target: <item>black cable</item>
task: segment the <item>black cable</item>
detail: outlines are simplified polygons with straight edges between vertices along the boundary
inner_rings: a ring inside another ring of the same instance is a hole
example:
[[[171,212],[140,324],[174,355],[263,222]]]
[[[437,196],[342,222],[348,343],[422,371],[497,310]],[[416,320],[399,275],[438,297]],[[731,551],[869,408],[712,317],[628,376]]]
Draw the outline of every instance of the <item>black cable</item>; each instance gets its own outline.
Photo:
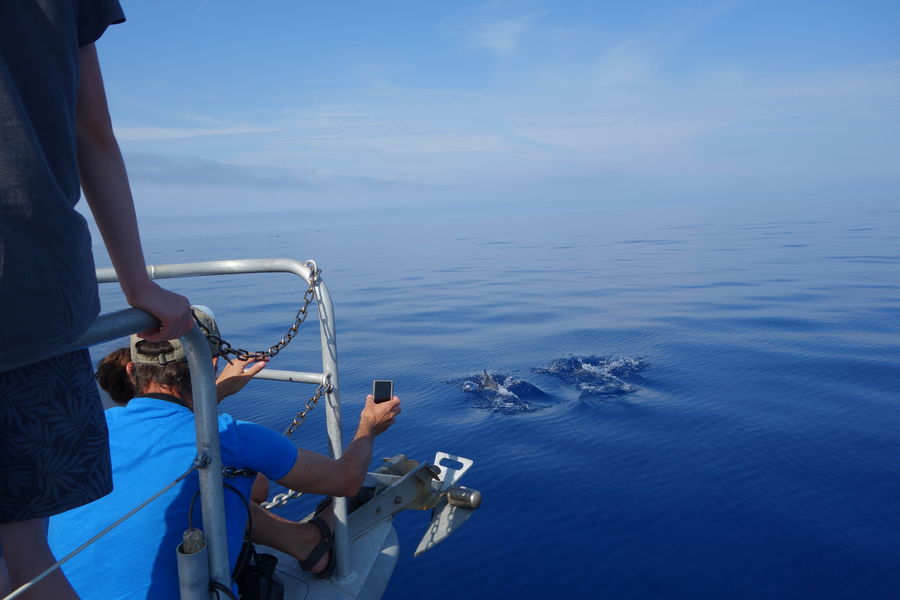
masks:
[[[220,597],[219,594],[220,591],[225,593],[227,597],[233,600],[238,600],[230,588],[221,583],[214,581],[210,581],[210,589],[216,592],[217,598]]]
[[[243,502],[247,512],[247,525],[245,529],[245,540],[252,543],[252,515],[248,499],[244,497],[240,491],[228,483],[223,481],[223,486],[236,494]],[[242,552],[237,561],[234,569],[231,574],[232,580],[234,580],[236,576],[242,569],[248,558],[247,553]],[[192,518],[195,502],[201,491],[198,489],[193,495],[189,506],[188,521],[188,529],[192,529]]]
[[[248,499],[243,496],[240,491],[229,484],[223,481],[223,485],[237,494],[244,504],[247,511],[247,523],[245,531],[245,540],[252,549],[252,515]],[[236,577],[239,572],[240,573],[248,559],[250,552],[246,553],[241,552],[242,556],[239,556],[231,575],[233,581]]]

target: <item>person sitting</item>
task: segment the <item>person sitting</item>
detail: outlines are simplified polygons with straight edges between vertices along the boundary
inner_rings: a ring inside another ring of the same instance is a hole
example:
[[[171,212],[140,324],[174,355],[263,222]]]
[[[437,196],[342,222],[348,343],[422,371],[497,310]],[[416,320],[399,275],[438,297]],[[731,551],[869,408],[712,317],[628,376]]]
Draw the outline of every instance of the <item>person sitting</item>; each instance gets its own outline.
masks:
[[[131,361],[131,347],[122,347],[111,352],[98,361],[95,374],[95,378],[101,390],[106,393],[113,406],[125,406],[135,395],[133,382],[127,371],[127,366]],[[265,361],[242,360],[235,358],[225,362],[223,370],[216,379],[217,402],[220,402],[229,396],[237,393],[266,365]],[[262,504],[268,498],[269,480],[258,474],[251,492],[251,500],[256,504]],[[294,553],[289,549],[282,548],[277,542],[295,537],[291,535],[279,535],[276,543],[269,543],[256,539],[252,540],[278,549],[290,554]],[[275,518],[274,514],[264,510],[265,515]],[[258,516],[255,510],[250,517]],[[283,521],[287,524],[296,525],[289,521]]]
[[[196,447],[190,375],[183,346],[177,341],[149,342],[131,336],[131,362],[125,365],[136,396],[124,406],[107,409],[114,482],[113,493],[97,502],[53,517],[50,521],[49,540],[55,555],[63,556],[186,471],[196,457]],[[175,550],[188,526],[191,502],[200,487],[196,471],[166,493],[72,559],[62,569],[82,599],[178,598],[179,593]],[[266,427],[220,415],[219,428],[223,465],[258,473],[290,489],[313,494],[351,497],[359,491],[372,455],[374,439],[390,427],[401,410],[398,397],[376,405],[368,395],[355,436],[339,460],[294,447],[286,437]],[[301,559],[301,567],[325,576],[334,570],[334,553],[330,546],[333,537],[327,521],[320,516],[309,523],[294,523],[272,515],[250,501],[254,540],[283,550]],[[229,560],[234,569],[246,523],[254,475],[225,480],[239,493],[226,489],[225,499]],[[266,365],[257,361],[243,364],[233,360],[218,380],[219,399],[242,388],[249,378]],[[195,309],[195,314],[212,333],[219,335],[208,309]],[[190,520],[202,528],[198,501]],[[96,565],[102,565],[102,577],[96,577]]]
[[[297,527],[303,525],[279,517],[259,506],[267,500],[270,486],[269,481],[263,475],[258,474],[251,490],[251,502],[257,505],[251,507],[251,520],[254,536],[253,542],[263,544],[293,555],[300,560],[298,553],[307,550],[301,539],[308,528]],[[114,406],[125,406],[135,395],[133,382],[127,371],[127,366],[131,361],[131,347],[123,347],[112,351],[98,361],[95,374],[95,378],[101,390],[105,392]],[[227,397],[237,393],[266,365],[266,361],[254,361],[235,358],[225,362],[223,370],[216,378],[217,401],[221,402]],[[0,582],[3,582],[2,558],[0,558]]]

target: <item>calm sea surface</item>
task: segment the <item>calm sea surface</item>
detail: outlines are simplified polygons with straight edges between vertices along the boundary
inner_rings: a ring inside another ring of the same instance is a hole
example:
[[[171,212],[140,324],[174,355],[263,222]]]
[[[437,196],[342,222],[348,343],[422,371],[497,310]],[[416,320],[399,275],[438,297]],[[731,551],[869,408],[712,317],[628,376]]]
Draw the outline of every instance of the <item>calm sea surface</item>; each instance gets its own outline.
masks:
[[[428,523],[428,513],[408,513],[397,519],[402,554],[385,598],[427,600],[466,598],[898,598],[900,590],[900,209],[731,214],[589,213],[308,228],[299,219],[277,219],[225,237],[206,230],[185,235],[159,228],[144,231],[147,261],[157,264],[240,257],[316,258],[335,300],[346,440],[372,378],[392,378],[405,410],[395,426],[377,441],[376,456],[402,453],[426,461],[441,449],[476,461],[461,483],[483,491],[484,505],[458,533],[418,559],[411,556]],[[256,349],[274,344],[290,323],[303,293],[302,281],[286,274],[168,282],[216,312],[223,335],[236,345]],[[260,381],[222,404],[233,415],[283,430],[311,388]],[[317,370],[317,328],[306,324],[295,343],[272,363],[273,368]],[[501,384],[522,380],[547,393],[526,398],[475,390],[486,369]],[[323,413],[315,411],[295,438],[304,447],[325,451]],[[587,358],[587,374],[533,372],[561,360]],[[122,307],[116,286],[104,286],[104,310]],[[309,507],[301,503],[284,514],[297,517]]]

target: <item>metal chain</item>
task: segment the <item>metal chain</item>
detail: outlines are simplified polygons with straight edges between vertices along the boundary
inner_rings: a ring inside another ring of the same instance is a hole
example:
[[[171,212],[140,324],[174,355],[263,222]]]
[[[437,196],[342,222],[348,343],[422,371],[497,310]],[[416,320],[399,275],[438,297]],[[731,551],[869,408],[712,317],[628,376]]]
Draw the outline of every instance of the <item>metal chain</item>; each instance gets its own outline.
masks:
[[[222,471],[223,477],[227,478],[250,477],[255,478],[258,473],[256,470],[244,468],[240,468],[229,466],[225,466]]]
[[[326,374],[325,381],[318,386],[313,396],[309,398],[302,409],[294,416],[291,423],[283,434],[289,438],[302,424],[309,412],[313,410],[322,396],[333,391],[333,387],[330,382],[331,374]],[[302,496],[303,492],[288,489],[288,491],[274,495],[272,500],[261,504],[262,507],[267,510],[284,505],[291,499]]]
[[[313,396],[308,399],[302,409],[295,415],[290,424],[283,434],[289,438],[302,424],[308,413],[314,409],[322,395],[333,392],[333,387],[330,382],[331,374],[326,374],[325,381],[319,384]]]
[[[225,357],[232,355],[239,360],[261,360],[274,357],[289,344],[296,334],[300,326],[308,315],[308,307],[316,296],[316,289],[321,271],[311,260],[305,264],[310,270],[309,285],[303,296],[303,302],[295,317],[294,321],[280,341],[267,350],[251,352],[241,348],[235,348],[227,341],[209,331],[195,315],[195,321],[209,341],[217,347],[217,355]]]
[[[304,493],[293,490],[288,490],[287,492],[276,494],[271,501],[265,502],[261,504],[262,508],[269,510],[287,504],[288,501],[294,498],[298,498]]]
[[[202,331],[209,341],[217,347],[217,355],[226,357],[232,355],[239,360],[261,360],[274,357],[290,343],[308,314],[308,307],[316,296],[316,289],[321,271],[312,261],[305,263],[310,270],[309,285],[303,296],[303,303],[296,315],[294,322],[279,342],[264,351],[250,352],[240,348],[235,349],[230,343],[209,331],[195,316],[195,320]],[[313,410],[322,396],[332,391],[333,387],[330,382],[330,374],[327,374],[325,380],[317,386],[315,393],[306,402],[304,406],[293,418],[283,435],[290,437],[302,424],[309,412]],[[275,495],[271,501],[261,504],[267,510],[286,504],[289,499],[301,496],[303,492],[289,491]],[[232,473],[224,473],[227,478],[246,474],[235,469]]]

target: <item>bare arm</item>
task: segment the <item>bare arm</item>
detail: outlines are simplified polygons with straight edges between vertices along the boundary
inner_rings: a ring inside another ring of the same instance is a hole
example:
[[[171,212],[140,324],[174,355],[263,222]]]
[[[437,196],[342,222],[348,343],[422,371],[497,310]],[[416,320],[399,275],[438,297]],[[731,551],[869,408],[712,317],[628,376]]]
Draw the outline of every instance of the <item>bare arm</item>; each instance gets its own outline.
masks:
[[[346,449],[340,459],[335,460],[319,454],[300,449],[294,467],[278,483],[286,487],[307,493],[340,496],[352,496],[357,493],[364,480],[371,458],[375,437],[387,430],[401,411],[399,398],[395,397],[386,402],[375,404],[371,395],[366,397],[366,404],[361,414],[358,428],[353,440]]]
[[[153,314],[163,325],[157,330],[141,332],[140,336],[152,341],[158,341],[177,338],[190,329],[193,324],[188,301],[185,297],[165,290],[150,279],[146,271],[131,191],[123,159],[112,129],[96,48],[92,44],[81,48],[77,119],[78,137],[78,161],[82,187],[119,279],[123,291],[129,304]]]

